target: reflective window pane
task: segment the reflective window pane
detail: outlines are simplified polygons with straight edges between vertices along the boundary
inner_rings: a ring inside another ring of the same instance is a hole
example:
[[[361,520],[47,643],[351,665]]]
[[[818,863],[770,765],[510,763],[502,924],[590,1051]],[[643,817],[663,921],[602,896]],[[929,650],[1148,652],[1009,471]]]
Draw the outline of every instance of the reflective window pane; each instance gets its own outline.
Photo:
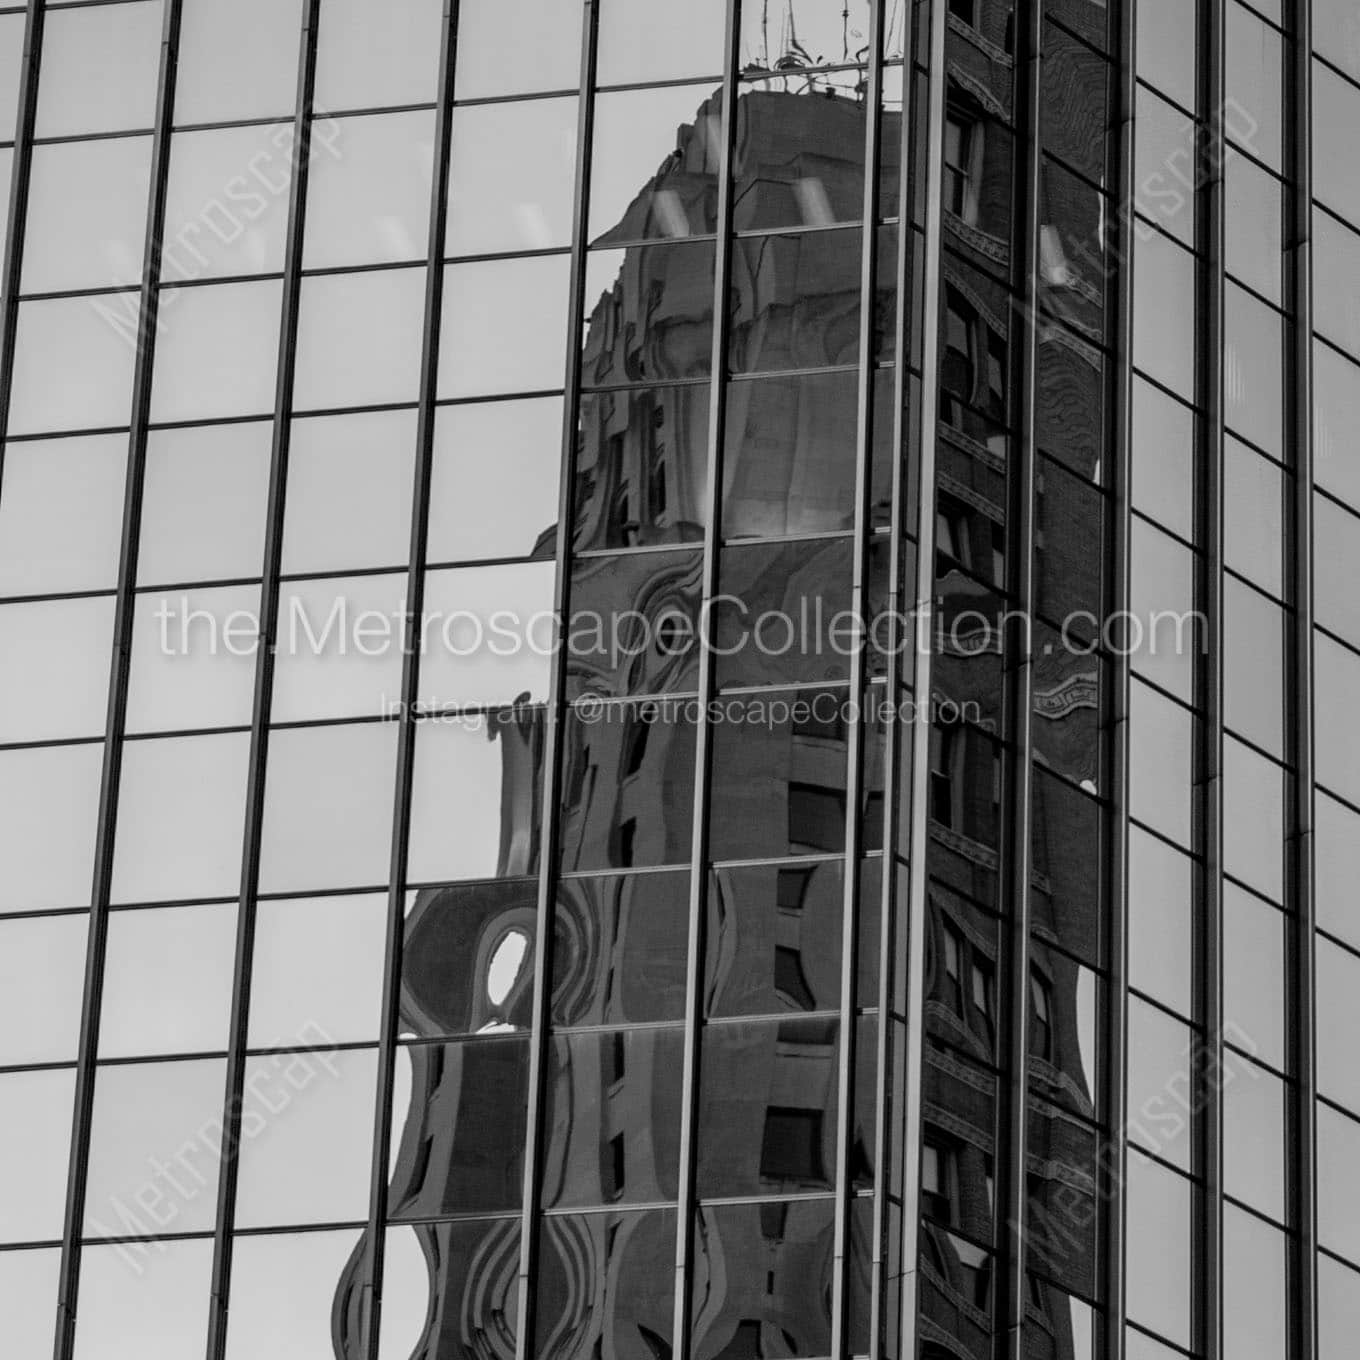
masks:
[[[1189,1172],[1193,1154],[1190,1082],[1196,1044],[1190,1027],[1137,997],[1129,998],[1129,1041],[1127,1095],[1130,1116],[1128,1134],[1130,1141]]]
[[[1360,89],[1316,61],[1313,65],[1313,165],[1315,197],[1349,221],[1360,223],[1360,171],[1357,167],[1351,130],[1360,122]]]
[[[1224,579],[1224,677],[1225,723],[1236,732],[1279,758],[1284,758],[1285,631],[1289,619],[1281,608],[1255,590],[1229,576]]]
[[[1314,211],[1313,220],[1314,271],[1319,283],[1314,292],[1315,306],[1314,325],[1317,332],[1353,354],[1360,355],[1360,234],[1323,211]]]
[[[17,118],[19,84],[24,46],[25,17],[22,12],[0,15],[0,141],[8,142],[13,140]]]
[[[1275,900],[1282,900],[1283,891],[1285,771],[1265,757],[1230,736],[1224,739],[1223,759],[1224,811],[1224,865],[1226,872]]]
[[[44,1355],[51,1346],[58,1289],[61,1253],[59,1247],[49,1249],[0,1253],[0,1306],[5,1312],[7,1334],[17,1353]]]
[[[77,1058],[89,918],[84,912],[68,915],[0,921],[0,1064],[8,1066],[44,1062],[74,1062]],[[36,1016],[42,1016],[42,1024],[33,1024]]]
[[[1360,957],[1320,938],[1316,945],[1318,1026],[1317,1031],[1318,1093],[1360,1115],[1360,1076],[1346,1040],[1356,1033],[1360,1020]]]
[[[1134,248],[1135,268],[1134,363],[1144,372],[1188,400],[1193,399],[1195,266],[1194,256],[1155,231],[1136,236]]]
[[[1314,500],[1315,555],[1318,563],[1327,565],[1327,569],[1314,572],[1317,623],[1360,647],[1360,600],[1351,586],[1360,571],[1360,520],[1328,498],[1318,495]]]
[[[1325,344],[1315,343],[1313,347],[1314,365],[1314,402],[1317,483],[1354,507],[1360,510],[1360,417],[1360,369]]]
[[[1224,564],[1279,598],[1283,589],[1284,513],[1284,486],[1281,472],[1277,465],[1230,436],[1225,439],[1223,472],[1225,508],[1224,519]],[[1324,553],[1319,560],[1329,560]]]
[[[1194,536],[1192,483],[1194,459],[1195,416],[1191,409],[1137,376],[1133,380],[1133,406],[1132,493],[1135,506],[1186,540]]]
[[[1189,1180],[1130,1149],[1125,1190],[1128,1218],[1127,1249],[1127,1288],[1129,1317],[1188,1349],[1191,1339],[1191,1297],[1193,1277],[1191,1239],[1192,1186]]]
[[[1195,120],[1141,84],[1136,91],[1135,150],[1135,205],[1138,213],[1190,246],[1194,245],[1196,211],[1195,190]],[[1134,227],[1139,238],[1147,234],[1147,227]],[[1151,8],[1152,14],[1168,2],[1162,0]],[[1147,5],[1140,12],[1140,39],[1143,15],[1149,13]],[[1188,46],[1183,32],[1179,45]]]
[[[1316,864],[1318,879],[1317,904],[1319,926],[1360,950],[1360,915],[1354,911],[1354,884],[1360,880],[1360,823],[1356,813],[1318,791],[1315,801]]]
[[[0,1074],[0,1240],[6,1243],[60,1240],[62,1233],[74,1090],[73,1069]]]
[[[720,74],[723,67],[722,38],[724,26],[724,0],[698,0],[682,12],[658,0],[605,0],[601,7],[598,76],[600,85],[679,79]]]
[[[296,96],[299,37],[301,32],[303,0],[235,0],[227,7],[214,0],[185,0],[177,59],[175,122],[179,124],[289,115]]]
[[[1182,0],[1141,0],[1137,30],[1136,66],[1139,77],[1150,82],[1188,110],[1196,105],[1196,37],[1194,26],[1186,24]]]
[[[1360,1273],[1323,1255],[1317,1257],[1319,1300],[1319,1360],[1345,1360],[1355,1336],[1360,1330]]]
[[[1226,7],[1227,50],[1225,80],[1227,99],[1224,110],[1225,131],[1229,137],[1279,173],[1283,171],[1283,76],[1281,35],[1240,4],[1230,0]]]
[[[1315,642],[1316,671],[1315,688],[1318,730],[1327,737],[1316,744],[1317,780],[1353,803],[1360,804],[1360,731],[1353,720],[1354,696],[1360,689],[1360,657],[1318,633]]]
[[[1312,33],[1314,50],[1355,79],[1360,80],[1360,20],[1349,0],[1314,0],[1312,7]]]
[[[455,96],[460,99],[573,88],[578,85],[582,42],[581,12],[573,5],[563,5],[554,0],[462,0],[458,14]],[[533,40],[526,42],[524,34],[533,34]]]
[[[1345,1257],[1352,1262],[1360,1262],[1360,1177],[1355,1170],[1360,1163],[1360,1123],[1320,1102],[1317,1108],[1317,1169],[1318,1185],[1326,1190],[1318,1196],[1318,1233],[1320,1245]]]
[[[1132,521],[1131,548],[1131,614],[1129,639],[1132,665],[1137,672],[1188,703],[1194,698],[1195,628],[1181,626],[1181,621],[1193,619],[1196,558],[1187,547],[1137,516]]]
[[[1226,1193],[1281,1222],[1285,1218],[1286,1191],[1285,1187],[1286,1165],[1285,1145],[1286,1087],[1277,1077],[1230,1050],[1225,1055],[1226,1074],[1223,1079],[1224,1121],[1224,1183]]]
[[[1226,287],[1224,331],[1224,381],[1226,401],[1225,419],[1235,432],[1277,458],[1283,457],[1283,320],[1280,314],[1229,281]]]
[[[1229,1204],[1224,1208],[1224,1354],[1233,1356],[1235,1360],[1273,1360],[1288,1353],[1289,1313],[1287,1302],[1289,1243],[1284,1233]]]
[[[1135,680],[1131,689],[1130,728],[1132,735],[1130,777],[1130,808],[1134,816],[1181,845],[1190,844],[1192,801],[1192,759],[1195,722],[1193,715]]]
[[[11,742],[102,735],[105,729],[108,674],[113,632],[113,599],[108,596],[0,605],[0,741]]]
[[[316,103],[326,110],[356,109],[431,102],[435,99],[443,6],[440,0],[401,0],[396,5],[387,0],[322,0],[317,51]]]
[[[211,1289],[212,1242],[202,1240],[172,1242],[162,1246],[134,1249],[139,1270],[129,1269],[127,1246],[90,1246],[82,1253],[80,1300],[74,1354],[77,1360],[121,1360],[132,1354],[147,1360],[176,1360],[181,1356],[195,1354],[206,1347]]]
[[[1235,153],[1230,153],[1226,161],[1224,222],[1226,239],[1226,268],[1231,274],[1278,305],[1283,305],[1282,286],[1283,267],[1281,222],[1282,204],[1282,186],[1280,181],[1256,164]]]
[[[1192,918],[1191,912],[1194,862],[1164,842],[1135,826],[1130,829],[1129,866],[1129,968],[1131,984],[1187,1016],[1191,1014],[1193,981]]]
[[[1286,1065],[1284,997],[1285,943],[1285,918],[1278,909],[1231,883],[1224,884],[1224,1038],[1249,1054],[1283,1070]]]

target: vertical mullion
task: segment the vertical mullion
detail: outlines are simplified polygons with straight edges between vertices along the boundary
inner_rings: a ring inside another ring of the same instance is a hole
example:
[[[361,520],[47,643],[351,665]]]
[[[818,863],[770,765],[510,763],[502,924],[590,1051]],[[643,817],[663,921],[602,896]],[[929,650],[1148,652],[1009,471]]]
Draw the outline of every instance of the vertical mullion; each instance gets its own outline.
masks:
[[[927,867],[929,843],[928,793],[931,723],[920,716],[932,703],[932,644],[934,625],[935,490],[938,432],[940,327],[943,290],[943,181],[947,7],[944,0],[931,0],[927,79],[927,116],[924,196],[924,244],[919,306],[912,307],[921,329],[921,373],[919,410],[913,420],[905,409],[907,353],[900,354],[896,448],[905,449],[904,428],[908,424],[920,450],[916,468],[916,571],[914,612],[915,652],[912,694],[918,710],[912,730],[906,957],[904,986],[907,1026],[901,1127],[906,1150],[902,1178],[902,1282],[900,1294],[899,1360],[915,1358],[919,1343],[918,1295],[919,1289],[921,1169],[926,953],[930,919]],[[905,280],[912,255],[909,248],[899,276]]]
[[[1198,675],[1201,730],[1198,777],[1203,859],[1198,980],[1204,1033],[1197,1066],[1202,1120],[1197,1138],[1202,1187],[1197,1266],[1200,1342],[1205,1360],[1222,1360],[1223,1235],[1223,1097],[1217,1074],[1222,1071],[1223,977],[1223,539],[1222,466],[1224,436],[1224,187],[1223,183],[1227,0],[1201,0],[1199,98],[1201,200],[1197,231],[1200,259],[1200,314],[1197,320],[1197,389],[1202,416],[1198,453],[1199,521],[1202,550],[1202,604],[1208,645]]]
[[[1013,324],[1020,333],[1011,340],[1017,374],[1017,420],[1013,426],[1017,454],[1008,512],[1010,623],[1004,647],[1010,807],[1003,829],[1003,891],[1009,894],[1007,967],[1005,978],[1008,1024],[1005,1168],[1002,1178],[1006,1219],[1003,1252],[1005,1283],[998,1302],[1005,1331],[1001,1354],[1017,1360],[1024,1357],[1025,1257],[1028,1217],[1027,1173],[1027,1090],[1030,954],[1033,669],[1032,643],[1037,407],[1037,367],[1041,185],[1040,99],[1042,75],[1043,5],[1034,2],[1025,13],[1016,67],[1017,165],[1017,244],[1011,282],[1014,298]]]
[[[704,543],[700,611],[700,652],[697,677],[698,710],[695,737],[695,773],[688,914],[684,1047],[682,1058],[673,1335],[672,1354],[683,1357],[690,1351],[691,1314],[689,1296],[695,1237],[700,1045],[703,1021],[704,917],[707,905],[709,833],[708,814],[713,732],[708,710],[715,686],[715,658],[709,634],[713,601],[717,594],[721,539],[723,444],[727,392],[733,200],[733,168],[738,89],[738,46],[741,0],[726,0],[718,160],[715,261]]]
[[[0,436],[7,433],[12,390],[18,307],[17,297],[20,290],[39,78],[40,57],[46,10],[46,0],[28,0],[25,18],[25,32],[18,86],[18,106],[8,205],[8,229],[3,259],[0,263]],[[4,440],[0,438],[0,494],[3,494]]]
[[[245,817],[216,1216],[212,1266],[212,1293],[206,1354],[209,1360],[220,1360],[225,1351],[244,1094],[248,1024],[275,660],[274,642],[279,609],[280,579],[301,283],[301,275],[320,0],[306,0],[301,28],[278,350],[258,636],[246,784]]]
[[[1314,828],[1313,587],[1314,502],[1312,320],[1312,29],[1310,4],[1302,3],[1293,8],[1293,55],[1286,104],[1293,133],[1289,151],[1292,188],[1288,268],[1293,309],[1292,408],[1289,415],[1294,451],[1292,562],[1294,624],[1291,713],[1294,717],[1292,748],[1295,763],[1291,861],[1293,889],[1292,995],[1293,1121],[1292,1198],[1297,1260],[1293,1276],[1294,1360],[1314,1360],[1318,1352],[1317,1252],[1317,1191],[1315,1183],[1316,1103],[1316,892]]]
[[[883,65],[883,0],[871,0],[866,105],[856,445],[851,610],[861,631],[850,659],[848,695],[852,708],[847,725],[846,808],[840,982],[841,993],[838,1043],[836,1200],[834,1209],[832,1303],[830,1356],[848,1355],[847,1332],[848,1272],[850,1268],[853,1189],[850,1170],[853,1125],[857,1008],[856,993],[860,899],[860,863],[863,840],[863,785],[865,777],[865,709],[869,651],[869,566],[875,363],[877,254]],[[875,1171],[875,1184],[884,1176],[880,1143]],[[878,1019],[880,1031],[886,1024],[881,1010]]]
[[[128,689],[153,367],[158,329],[160,258],[182,0],[166,0],[163,19],[142,270],[136,359],[134,363],[128,456],[93,874],[64,1219],[54,1347],[54,1360],[68,1360],[74,1348],[98,1045]],[[25,133],[31,150],[42,4],[30,10],[32,51],[26,77],[32,83],[25,109]],[[20,172],[17,148],[15,174],[22,174],[12,201],[27,197],[28,163]],[[19,249],[13,260],[17,283]],[[5,335],[12,355],[13,332]],[[3,396],[8,403],[9,380]],[[12,310],[5,323],[13,325]]]
[[[427,268],[407,579],[404,605],[402,671],[398,723],[392,839],[390,860],[368,1220],[360,1279],[361,1355],[376,1358],[379,1352],[392,1116],[397,1050],[413,774],[419,715],[419,688],[430,496],[438,387],[438,367],[443,298],[443,266],[452,129],[453,91],[459,0],[443,0],[427,246]]]
[[[541,835],[533,963],[534,969],[526,1138],[523,1172],[516,1360],[527,1360],[532,1351],[537,1263],[537,1221],[541,1200],[539,1164],[542,1160],[551,992],[551,965],[562,814],[558,802],[562,756],[562,729],[565,721],[567,656],[562,642],[567,627],[574,520],[575,472],[580,403],[582,328],[587,280],[589,208],[600,0],[584,0],[579,73],[579,94],[568,308],[554,595],[559,644],[553,651],[545,721]]]

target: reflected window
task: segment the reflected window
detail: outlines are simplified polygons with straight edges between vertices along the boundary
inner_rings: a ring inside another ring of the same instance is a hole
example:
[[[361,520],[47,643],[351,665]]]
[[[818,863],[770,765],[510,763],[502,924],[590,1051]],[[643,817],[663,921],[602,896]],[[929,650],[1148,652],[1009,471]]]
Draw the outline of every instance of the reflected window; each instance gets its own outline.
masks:
[[[958,1193],[956,1150],[952,1145],[928,1134],[923,1141],[921,1177],[922,1213],[947,1227],[954,1222],[954,1208]]]
[[[983,130],[981,122],[956,104],[951,106],[946,115],[944,151],[944,206],[969,225],[976,225],[978,218],[983,151]],[[971,0],[965,1],[971,11]]]
[[[1046,980],[1036,971],[1032,970],[1030,975],[1031,1013],[1030,1053],[1050,1063],[1053,1059],[1053,1036],[1052,989]]]
[[[980,1026],[989,1051],[995,1047],[996,1025],[995,969],[991,961],[982,959],[974,952],[971,968],[971,995],[976,1024]]]

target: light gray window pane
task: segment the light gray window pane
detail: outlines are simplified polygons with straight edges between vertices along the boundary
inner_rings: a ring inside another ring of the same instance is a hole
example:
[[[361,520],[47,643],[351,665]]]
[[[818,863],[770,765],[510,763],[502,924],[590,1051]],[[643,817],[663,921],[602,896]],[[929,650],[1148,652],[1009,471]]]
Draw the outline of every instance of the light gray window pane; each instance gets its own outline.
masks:
[[[1225,420],[1240,435],[1279,459],[1283,454],[1282,433],[1283,411],[1283,319],[1277,312],[1229,281],[1225,293]]]
[[[599,28],[598,84],[603,85],[721,75],[723,67],[722,47],[725,7],[723,0],[694,0],[682,10],[660,0],[602,0]],[[819,40],[826,36],[815,30],[813,35],[801,34],[810,53],[817,53]]]
[[[215,1052],[228,1048],[237,912],[235,903],[113,912],[109,919],[105,983],[99,1033],[100,1058]]]
[[[20,12],[0,16],[0,141],[11,141],[15,135],[19,83],[21,71],[26,16]]]
[[[314,145],[309,178],[304,268],[328,268],[367,263],[409,261],[427,257],[434,130],[433,111],[332,119],[325,127],[326,136]]]
[[[454,109],[450,156],[450,179],[445,254],[456,256],[569,246],[575,174],[578,100],[574,97],[458,107]]]
[[[542,562],[481,568],[473,567],[428,572],[425,607],[432,621],[420,674],[420,702],[430,708],[539,702],[547,699],[553,632],[554,564]]]
[[[401,619],[408,578],[404,572],[287,583],[281,589],[274,684],[273,720],[280,723],[321,719],[378,716],[400,699],[403,632]]]
[[[1284,959],[1285,918],[1279,910],[1233,884],[1224,884],[1224,1020],[1225,1038],[1248,1053],[1282,1070],[1286,1067],[1284,1008]]]
[[[1229,435],[1224,445],[1225,561],[1227,565],[1279,598],[1283,588],[1282,565],[1284,548],[1282,475],[1278,466]]]
[[[1283,900],[1284,793],[1284,772],[1279,766],[1229,736],[1224,739],[1223,762],[1224,804],[1224,865],[1227,872],[1275,901]]]
[[[1313,347],[1314,365],[1314,400],[1316,471],[1318,485],[1360,509],[1360,369],[1325,344],[1315,343]]]
[[[377,894],[259,902],[257,907],[248,1042],[252,1047],[293,1047],[377,1041],[386,925],[386,896]],[[326,940],[324,955],[316,946]]]
[[[283,270],[294,131],[290,123],[269,124],[175,133],[171,139],[161,277],[168,282],[276,272]],[[318,153],[318,164],[329,158]],[[171,294],[162,294],[162,307]]]
[[[151,432],[148,440],[138,572],[140,585],[258,577],[261,573],[272,433],[269,421]]]
[[[0,1240],[7,1243],[61,1239],[75,1077],[70,1069],[0,1074]]]
[[[89,905],[102,754],[99,743],[76,746],[0,751],[0,862],[6,869],[0,876],[0,913]]]
[[[1183,1354],[1152,1339],[1142,1332],[1126,1326],[1125,1331],[1125,1352],[1126,1360],[1183,1360]]]
[[[89,918],[86,912],[72,915],[0,921],[0,1064],[11,1065],[76,1061],[77,1057]]]
[[[239,887],[249,736],[244,733],[128,742],[124,750],[113,874],[114,902],[146,902],[233,896]]]
[[[559,505],[559,476],[563,413],[561,397],[460,405],[440,408],[436,415],[429,521],[428,561],[449,562],[496,557],[547,555],[540,546],[556,525]],[[515,496],[496,495],[496,487],[515,486]]]
[[[1282,41],[1280,34],[1238,3],[1230,0],[1226,11],[1227,44],[1224,128],[1229,138],[1280,173],[1283,169],[1283,91]]]
[[[1282,305],[1282,187],[1280,181],[1253,162],[1231,150],[1225,162],[1225,204],[1226,266],[1228,271],[1278,305]]]
[[[1281,1222],[1285,1213],[1285,1089],[1282,1080],[1232,1051],[1225,1053],[1223,1077],[1225,1193]]]
[[[135,363],[140,307],[136,292],[19,303],[13,366],[13,390],[8,429],[9,435],[68,430],[126,427],[130,419],[132,375]]]
[[[1360,125],[1360,89],[1315,61],[1313,65],[1313,195],[1348,221],[1360,223],[1360,170],[1355,153],[1353,130]]]
[[[1315,799],[1318,926],[1360,949],[1360,914],[1355,911],[1355,885],[1360,882],[1360,819],[1353,811],[1319,791]]]
[[[1320,937],[1317,942],[1317,1005],[1318,1085],[1319,1093],[1360,1115],[1360,1074],[1354,1056],[1354,1037],[1360,1030],[1360,958]]]
[[[1231,577],[1224,577],[1224,657],[1225,721],[1234,731],[1283,760],[1284,754],[1284,722],[1285,614],[1280,607],[1256,591]]]
[[[292,574],[404,565],[409,552],[416,431],[416,412],[405,410],[297,420],[292,425],[283,547],[283,571]],[[481,500],[468,494],[469,488],[460,486],[457,499]],[[498,478],[505,477],[504,465],[498,458],[493,465]],[[489,513],[489,496],[479,509]],[[519,484],[500,480],[500,486]]]
[[[357,725],[277,730],[270,738],[260,885],[264,892],[313,891],[384,884],[387,880],[391,838],[392,792],[395,764],[395,723],[373,723]]]
[[[1151,231],[1135,236],[1134,254],[1135,300],[1134,333],[1134,363],[1150,376],[1189,400],[1193,399],[1195,295],[1195,262],[1190,253],[1159,234]]]
[[[1360,1273],[1320,1254],[1317,1259],[1319,1302],[1319,1360],[1349,1360],[1353,1353],[1355,1337],[1360,1334]]]
[[[1194,861],[1135,826],[1131,828],[1129,853],[1130,977],[1131,984],[1187,1016],[1191,1013],[1193,993],[1192,900]]]
[[[35,134],[44,137],[151,128],[154,120],[162,30],[162,0],[145,0],[139,3],[90,6],[50,11],[45,21]]]
[[[236,1219],[237,1228],[362,1220],[367,1214],[377,1062],[375,1050],[321,1051],[255,1057],[247,1060],[240,1174]]]
[[[1132,651],[1130,664],[1140,674],[1189,703],[1194,698],[1195,634],[1190,618],[1194,610],[1194,556],[1186,547],[1137,517],[1132,522],[1131,612],[1137,623],[1130,622],[1130,644],[1140,641],[1136,630],[1141,627],[1141,644]]]
[[[141,280],[152,138],[143,136],[36,146],[34,150],[21,283],[25,292],[52,292],[136,284]]]
[[[1224,1206],[1224,1330],[1223,1354],[1237,1360],[1278,1360],[1289,1353],[1287,1292],[1289,1276],[1287,1239],[1281,1231],[1231,1205]]]
[[[1132,481],[1134,505],[1185,539],[1194,540],[1193,468],[1195,420],[1192,410],[1144,380],[1134,376]]]
[[[90,1246],[84,1250],[81,1263],[81,1304],[76,1330],[74,1360],[181,1360],[206,1348],[211,1281],[212,1241],[175,1241],[161,1246]],[[130,1269],[129,1256],[138,1263],[139,1270]]]
[[[596,99],[588,236],[592,241],[619,225],[633,202],[643,193],[650,180],[675,152],[684,128],[701,123],[686,166],[699,176],[715,176],[719,146],[717,110],[705,108],[714,90],[707,84],[602,94]],[[713,229],[697,207],[692,207],[687,228],[653,234],[685,235]],[[675,205],[675,215],[683,211],[683,205]]]
[[[1195,120],[1141,84],[1136,94],[1135,147],[1135,207],[1137,212],[1190,246],[1194,245],[1196,196]],[[1136,228],[1140,235],[1147,229]]]
[[[582,10],[574,4],[563,4],[558,0],[461,0],[458,16],[455,94],[458,99],[574,88],[578,85],[582,42]]]
[[[1318,732],[1323,735],[1317,743],[1316,781],[1354,803],[1360,803],[1360,729],[1354,721],[1354,698],[1360,691],[1360,657],[1320,634],[1315,634],[1316,677],[1315,686]]]
[[[332,111],[431,102],[435,101],[441,32],[442,0],[321,0],[315,100],[319,108]]]
[[[1130,805],[1132,815],[1181,845],[1189,845],[1191,829],[1192,792],[1191,788],[1194,721],[1190,713],[1135,680],[1131,690],[1130,730],[1131,734]]]
[[[563,256],[447,266],[439,368],[439,396],[458,397],[559,390],[563,384],[567,330],[568,261]]]
[[[415,401],[420,375],[426,271],[424,267],[364,273],[307,277],[303,282],[298,337],[295,410],[317,410]]]
[[[1360,12],[1350,0],[1312,0],[1312,34],[1314,50],[1356,79],[1360,81]]]
[[[60,1248],[47,1249],[0,1253],[0,1305],[6,1320],[6,1337],[15,1354],[45,1355],[51,1350],[60,1270]]]
[[[1128,1106],[1128,1136],[1131,1142],[1188,1171],[1191,1167],[1193,1150],[1191,1075],[1194,1041],[1190,1027],[1137,997],[1130,997],[1127,1092]]]
[[[1190,1344],[1192,1278],[1191,1231],[1192,1189],[1189,1180],[1149,1160],[1131,1148],[1128,1156],[1127,1203],[1128,1218],[1127,1301],[1129,1318],[1188,1348]]]
[[[227,1336],[227,1360],[257,1360],[266,1356],[286,1356],[290,1360],[334,1360],[335,1351],[331,1329],[331,1314],[337,1288],[359,1239],[357,1232],[351,1231],[278,1235],[249,1235],[238,1238],[232,1252],[230,1321]]]
[[[108,678],[111,655],[114,601],[109,596],[0,605],[0,741],[13,742],[102,735],[105,728]]]
[[[1320,1102],[1317,1108],[1318,1138],[1318,1231],[1320,1245],[1345,1257],[1352,1262],[1360,1262],[1360,1123]]]
[[[235,0],[224,6],[217,0],[185,0],[177,59],[175,118],[177,124],[286,116],[292,113],[296,97],[299,40],[302,20],[302,0]]]
[[[1312,217],[1313,231],[1315,287],[1313,296],[1315,304],[1314,329],[1354,355],[1360,355],[1360,235],[1325,212],[1315,210]]]
[[[38,594],[113,588],[117,580],[127,452],[127,436],[113,435],[9,444],[4,453],[3,491],[0,495],[0,594]]]
[[[168,289],[162,291],[152,393],[152,419],[161,422],[197,420],[228,416],[263,414],[273,410],[276,376],[281,282],[269,281]]]
[[[151,1236],[163,1232],[211,1231],[215,1217],[226,1070],[225,1059],[201,1060],[101,1066],[96,1074],[84,1232],[91,1237]]]
[[[251,720],[261,599],[258,586],[219,589],[138,595],[134,612],[126,730],[134,733],[163,732],[249,725]]]
[[[0,148],[0,189],[4,195],[4,202],[8,203],[11,181],[13,158],[13,147],[8,147]],[[4,248],[8,238],[8,213],[3,214],[4,220],[0,224],[0,251]],[[0,295],[4,288],[0,285]]]
[[[1360,596],[1354,586],[1360,578],[1360,519],[1326,497],[1316,496],[1314,500],[1315,524],[1315,560],[1326,567],[1314,572],[1317,623],[1360,647]]]
[[[1138,77],[1148,81],[1186,108],[1194,109],[1196,101],[1196,28],[1187,23],[1183,0],[1142,0],[1138,12],[1136,66]]]

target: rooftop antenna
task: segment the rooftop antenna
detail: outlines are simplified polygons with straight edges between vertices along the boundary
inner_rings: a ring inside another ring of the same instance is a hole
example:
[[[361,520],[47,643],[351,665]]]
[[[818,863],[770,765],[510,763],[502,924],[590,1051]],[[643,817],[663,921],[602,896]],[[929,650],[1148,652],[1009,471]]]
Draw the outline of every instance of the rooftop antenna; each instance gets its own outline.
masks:
[[[769,0],[762,0],[762,10],[761,29],[764,67],[768,70],[770,66],[768,35],[768,16]]]
[[[849,12],[849,0],[844,0],[843,16],[843,55],[842,60],[844,64],[849,62],[848,32]]]

